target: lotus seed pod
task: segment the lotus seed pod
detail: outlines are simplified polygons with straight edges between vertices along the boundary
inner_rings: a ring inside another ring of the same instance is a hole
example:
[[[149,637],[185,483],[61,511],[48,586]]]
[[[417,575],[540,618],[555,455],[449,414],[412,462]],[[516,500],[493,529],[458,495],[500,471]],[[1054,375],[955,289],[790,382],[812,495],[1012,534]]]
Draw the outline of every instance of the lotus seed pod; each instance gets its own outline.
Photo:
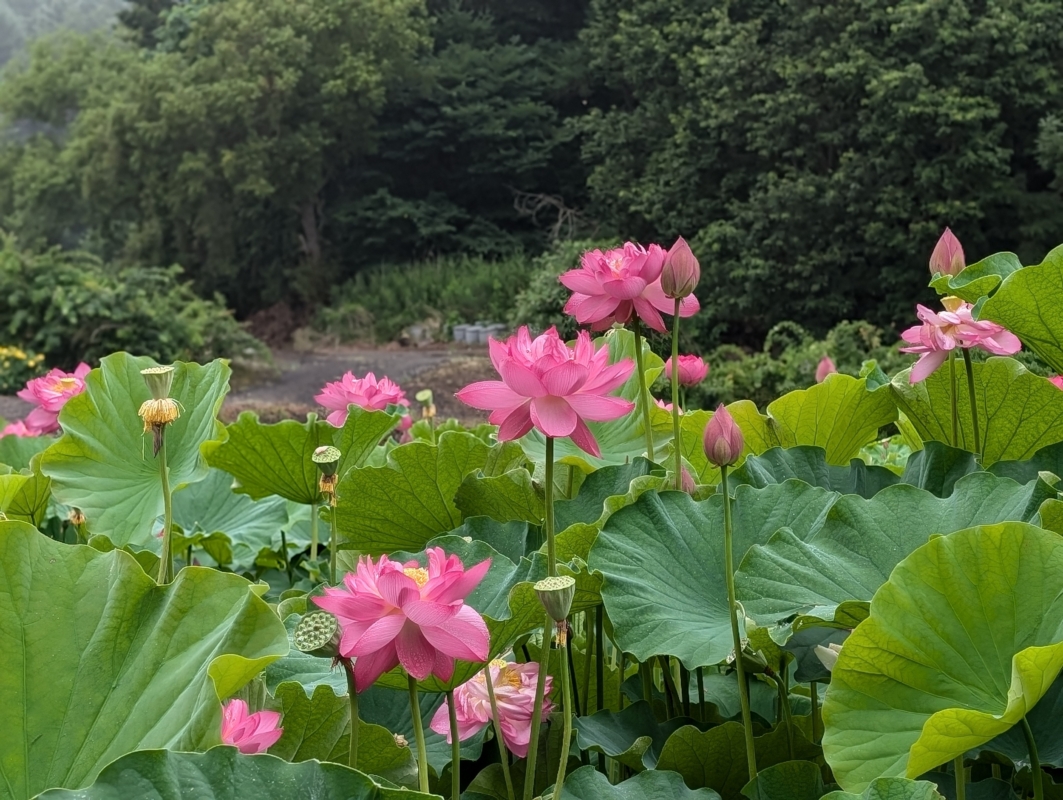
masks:
[[[576,583],[573,577],[567,576],[557,576],[543,579],[534,584],[534,589],[547,612],[555,622],[562,622],[568,617],[574,597]]]
[[[341,632],[337,619],[330,613],[322,611],[316,611],[304,615],[297,625],[292,635],[293,644],[299,650],[306,653],[323,657],[338,658],[338,648]]]
[[[311,459],[317,466],[323,475],[330,476],[335,475],[338,468],[338,464],[341,458],[341,451],[335,447],[326,445],[317,448],[313,453]]]
[[[174,366],[157,366],[141,370],[141,373],[150,392],[155,400],[163,400],[169,397],[174,373]]]

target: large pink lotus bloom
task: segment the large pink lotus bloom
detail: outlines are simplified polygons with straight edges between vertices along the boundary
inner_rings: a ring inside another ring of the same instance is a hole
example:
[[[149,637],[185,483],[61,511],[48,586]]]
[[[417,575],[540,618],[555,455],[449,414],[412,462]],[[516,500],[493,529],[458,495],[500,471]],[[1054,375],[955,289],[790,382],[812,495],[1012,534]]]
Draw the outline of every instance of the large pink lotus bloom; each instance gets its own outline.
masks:
[[[708,373],[709,367],[701,358],[695,355],[679,355],[678,359],[679,367],[679,383],[686,387],[694,386],[704,380]],[[665,363],[665,374],[669,382],[672,377],[673,363],[671,357]]]
[[[526,757],[529,744],[539,668],[537,662],[519,663],[494,660],[488,668],[497,706],[500,725],[505,746],[518,757]],[[480,672],[475,677],[455,689],[454,693],[459,740],[463,741],[476,734],[492,721],[492,711],[484,672]],[[449,705],[445,700],[433,716],[430,726],[433,731],[447,736],[448,743],[452,742],[449,720]],[[545,679],[545,687],[542,713],[545,718],[554,708],[549,699],[552,686],[552,676]]]
[[[423,680],[431,673],[444,682],[452,678],[455,658],[473,662],[485,662],[489,654],[489,634],[481,615],[463,601],[480,582],[490,567],[490,559],[466,570],[457,556],[447,556],[441,548],[429,548],[427,570],[414,560],[403,564],[382,556],[376,563],[369,557],[360,558],[355,572],[344,575],[344,588],[325,587],[325,597],[313,597],[314,602],[338,618],[342,633],[338,652],[345,658],[355,658],[354,674],[356,691],[361,692],[368,688],[385,672],[400,664],[414,679]]]
[[[8,424],[0,431],[0,439],[6,436],[27,437],[35,437],[41,435],[41,431],[28,427],[22,419]]]
[[[348,370],[339,381],[327,383],[315,398],[319,404],[330,411],[326,418],[329,423],[336,427],[342,427],[346,422],[349,405],[355,405],[367,410],[374,411],[385,410],[387,406],[395,404],[405,407],[410,405],[403,390],[387,377],[381,377],[378,381],[374,373],[370,372],[363,378],[355,378],[352,372]],[[400,430],[405,430],[413,423],[407,414],[403,419],[410,421],[404,425],[400,423]]]
[[[520,438],[534,427],[548,437],[570,437],[577,446],[594,456],[601,456],[597,442],[585,421],[609,421],[624,416],[634,408],[634,403],[609,394],[627,381],[634,369],[634,364],[629,358],[610,365],[608,348],[604,346],[596,350],[587,331],[580,331],[574,346],[568,347],[553,327],[533,340],[527,327],[521,327],[515,335],[503,342],[489,339],[491,360],[503,380],[476,382],[464,388],[455,395],[468,406],[491,411],[489,422],[499,425],[497,436],[500,441]]]
[[[829,356],[824,356],[817,366],[815,377],[816,383],[822,383],[831,374],[837,373],[837,367]]]
[[[59,412],[70,398],[83,392],[85,388],[84,378],[92,370],[88,364],[80,363],[72,374],[58,369],[51,370],[44,376],[29,381],[24,389],[17,393],[18,397],[37,406],[25,418],[25,426],[42,434],[58,432],[60,428],[58,420]]]
[[[255,754],[264,752],[279,740],[284,730],[279,725],[281,714],[277,712],[264,710],[248,715],[248,706],[243,700],[233,699],[223,707],[223,716],[221,730],[221,737],[224,744],[236,746],[243,754]]]
[[[1021,350],[1021,341],[997,323],[973,320],[972,305],[954,297],[947,297],[942,300],[945,311],[935,312],[921,305],[917,305],[917,315],[923,324],[909,328],[902,333],[902,339],[912,346],[901,348],[901,352],[919,354],[920,357],[910,373],[910,383],[914,384],[925,379],[943,364],[948,357],[949,352],[957,348],[968,348],[977,347],[995,355],[1011,355]]]
[[[965,268],[965,256],[960,242],[947,226],[935,247],[930,258],[929,265],[932,275],[943,274],[955,276]]]
[[[657,244],[651,244],[646,248],[627,241],[622,247],[607,251],[595,250],[583,254],[580,268],[563,273],[558,280],[574,293],[563,309],[581,324],[588,324],[595,330],[606,329],[615,322],[626,324],[636,315],[651,328],[663,333],[667,330],[660,312],[670,313],[674,312],[674,300],[666,296],[661,284],[661,274],[667,252]],[[681,299],[680,316],[688,317],[699,311],[699,303],[693,294]]]

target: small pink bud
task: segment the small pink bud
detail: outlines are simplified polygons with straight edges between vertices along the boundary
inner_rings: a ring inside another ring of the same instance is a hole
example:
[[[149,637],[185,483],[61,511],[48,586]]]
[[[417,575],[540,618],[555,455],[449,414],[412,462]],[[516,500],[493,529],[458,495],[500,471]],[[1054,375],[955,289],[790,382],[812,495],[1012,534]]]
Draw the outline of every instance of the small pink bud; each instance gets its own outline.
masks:
[[[682,491],[693,496],[696,490],[696,483],[692,475],[686,466],[684,464],[681,470],[681,487]]]
[[[666,296],[675,299],[684,298],[692,294],[700,279],[700,265],[684,238],[679,237],[667,253],[661,275],[661,286]]]
[[[949,228],[946,228],[937,243],[932,253],[929,264],[932,275],[943,274],[951,276],[955,276],[965,268],[965,259],[963,250],[959,241]]]
[[[815,379],[817,383],[821,383],[826,379],[828,375],[837,373],[836,367],[830,356],[824,356],[818,364],[815,375]]]
[[[737,462],[743,449],[744,441],[742,432],[724,405],[720,404],[706,426],[704,437],[704,448],[708,460],[717,467],[730,466]]]

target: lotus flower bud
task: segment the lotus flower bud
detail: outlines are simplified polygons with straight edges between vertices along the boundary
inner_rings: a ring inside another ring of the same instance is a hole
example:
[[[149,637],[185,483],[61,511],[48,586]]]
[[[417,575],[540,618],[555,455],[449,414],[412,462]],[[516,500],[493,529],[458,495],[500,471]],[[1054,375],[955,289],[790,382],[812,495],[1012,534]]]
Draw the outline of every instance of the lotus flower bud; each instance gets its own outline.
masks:
[[[574,578],[567,576],[549,577],[539,581],[534,585],[534,589],[547,612],[555,622],[562,622],[568,617],[574,597],[576,584]]]
[[[292,635],[292,642],[299,651],[322,657],[337,658],[339,654],[338,649],[341,633],[338,621],[332,614],[322,611],[316,611],[304,615],[295,628]]]
[[[826,379],[828,375],[837,373],[836,367],[830,356],[824,356],[818,364],[815,375],[815,379],[817,383],[821,383]]]
[[[744,444],[744,439],[740,429],[724,405],[720,404],[706,426],[704,434],[704,450],[709,461],[717,467],[730,466],[737,462],[741,454]]]
[[[831,643],[827,646],[817,645],[814,649],[815,653],[824,666],[828,671],[832,671],[837,661],[843,645],[835,643]]]
[[[681,487],[682,491],[693,496],[696,489],[696,483],[692,475],[686,466],[687,465],[683,465],[681,471]]]
[[[965,268],[965,256],[960,242],[947,226],[938,241],[932,253],[929,264],[932,275],[943,274],[951,276],[955,276]]]
[[[661,286],[666,296],[675,299],[684,298],[692,294],[700,279],[700,265],[684,238],[679,237],[667,253],[661,275]]]

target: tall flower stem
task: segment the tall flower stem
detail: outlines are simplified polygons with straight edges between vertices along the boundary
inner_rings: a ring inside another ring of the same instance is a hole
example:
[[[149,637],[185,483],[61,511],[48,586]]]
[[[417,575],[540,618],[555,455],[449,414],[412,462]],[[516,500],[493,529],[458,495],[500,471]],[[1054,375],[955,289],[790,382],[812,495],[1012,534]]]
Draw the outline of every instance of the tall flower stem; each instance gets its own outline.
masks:
[[[330,558],[330,580],[333,585],[338,584],[338,567],[337,563],[338,543],[338,534],[336,505],[333,503],[330,508],[330,538],[329,542]]]
[[[564,723],[558,771],[555,783],[554,798],[560,800],[566,773],[572,734],[572,696],[569,672],[568,660],[562,652],[561,657],[561,665],[562,699]],[[559,644],[561,648],[567,649],[567,633],[565,629],[566,623],[562,621],[559,625]]]
[[[724,548],[725,554],[725,576],[734,648],[735,661],[745,737],[747,763],[750,780],[754,779],[757,774],[749,696],[749,690],[741,655],[742,651],[741,638],[738,620],[734,578],[733,557],[733,534],[731,504],[728,487],[728,466],[721,466],[721,486],[724,498],[725,534]]]
[[[604,693],[604,669],[605,659],[604,636],[604,605],[597,605],[595,612],[595,678],[596,700],[596,711],[602,710],[605,706]]]
[[[818,689],[818,682],[814,680],[810,682],[811,717],[812,737],[813,745],[819,742],[820,715]]]
[[[425,738],[419,704],[419,699],[416,679],[408,675],[408,685],[412,718],[417,749],[417,758],[419,785],[419,791],[423,793],[429,793],[429,782],[427,756]]]
[[[950,350],[948,358],[951,388],[951,411],[952,433],[951,445],[955,448],[959,446],[958,441],[958,385],[955,366],[955,352]]]
[[[973,366],[969,349],[963,348],[962,353],[967,377],[969,401],[974,434],[974,445],[976,454],[981,458],[982,454],[979,422]]]
[[[654,449],[649,396],[645,380],[640,320],[636,316],[632,325],[633,330],[636,366],[639,390],[639,403],[642,407],[642,411],[647,453],[647,458],[652,462],[654,458]]]
[[[351,730],[349,745],[349,759],[348,764],[352,769],[357,769],[358,763],[359,731],[358,696],[355,685],[353,666],[349,659],[340,659],[343,666],[347,681],[349,695]]]
[[[671,386],[673,428],[673,445],[675,456],[675,491],[682,491],[682,464],[681,433],[679,415],[680,408],[679,399],[679,365],[678,361],[679,349],[680,308],[681,299],[677,298],[674,302],[674,314],[673,321],[671,367]]]
[[[159,564],[158,584],[166,584],[172,582],[174,578],[173,558],[171,538],[172,534],[172,498],[169,481],[167,458],[165,443],[165,426],[159,433],[159,447],[156,457],[159,464],[161,485],[164,503],[164,516],[162,544],[162,552]]]
[[[454,692],[452,688],[446,692],[448,708],[452,751],[451,771],[452,775],[452,800],[460,800],[460,761],[461,761],[459,732]]]
[[[962,754],[954,759],[955,786],[956,800],[966,800],[966,778],[964,764],[964,758]]]
[[[493,683],[490,671],[490,664],[483,670],[492,714],[492,720],[507,792],[508,800],[516,800],[509,763],[508,752],[504,741]]]
[[[1021,723],[1030,757],[1030,762],[1034,795],[1035,800],[1044,800],[1043,777],[1036,743],[1031,729],[1027,720],[1024,716]]]
[[[310,558],[311,562],[316,562],[318,551],[319,535],[318,504],[316,501],[311,504],[310,511],[311,509],[310,529],[311,533]]]
[[[557,575],[553,498],[554,494],[554,438],[547,435],[546,440],[545,465],[545,491],[544,514],[544,530],[547,542],[548,576],[553,577]]]
[[[545,614],[545,620],[536,689],[531,725],[529,745],[526,763],[526,770],[523,800],[532,800],[534,793],[534,787],[536,771],[536,764],[546,679],[549,666],[551,645],[549,632],[552,628],[553,621],[549,614]]]

